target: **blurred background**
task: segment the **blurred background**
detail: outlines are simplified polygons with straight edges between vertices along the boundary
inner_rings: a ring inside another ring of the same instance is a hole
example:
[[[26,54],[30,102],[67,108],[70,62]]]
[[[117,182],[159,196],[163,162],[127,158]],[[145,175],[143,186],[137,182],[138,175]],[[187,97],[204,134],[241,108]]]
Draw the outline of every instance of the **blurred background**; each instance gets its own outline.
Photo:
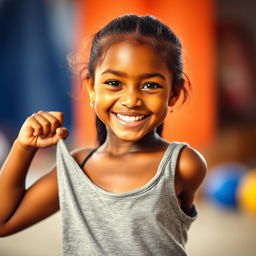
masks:
[[[0,0],[0,164],[2,164],[25,119],[31,114],[40,110],[52,110],[65,112],[65,125],[72,132],[67,141],[70,148],[95,144],[94,116],[89,107],[87,93],[78,77],[71,72],[67,60],[68,55],[76,56],[77,51],[85,63],[90,43],[89,37],[114,17],[132,12],[140,15],[152,14],[170,26],[181,39],[184,51],[184,69],[192,84],[192,91],[185,105],[178,104],[175,113],[168,116],[165,124],[164,137],[171,141],[185,141],[200,151],[205,157],[209,166],[209,172],[197,200],[199,219],[191,226],[187,249],[189,256],[241,256],[256,256],[256,71],[256,0],[126,0],[122,1],[112,0],[96,1],[92,0]],[[28,256],[61,255],[61,228],[60,213],[53,216],[30,228],[12,236],[0,239],[0,256]],[[48,171],[55,162],[55,148],[39,151],[32,164],[28,177],[27,186]]]

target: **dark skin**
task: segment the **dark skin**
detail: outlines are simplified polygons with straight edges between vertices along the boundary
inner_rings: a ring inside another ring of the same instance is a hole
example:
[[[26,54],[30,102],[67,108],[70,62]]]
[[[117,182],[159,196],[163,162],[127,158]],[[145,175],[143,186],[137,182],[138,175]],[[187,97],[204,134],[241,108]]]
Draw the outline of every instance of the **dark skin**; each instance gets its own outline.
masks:
[[[172,76],[162,61],[151,49],[128,43],[121,44],[111,47],[104,60],[97,65],[94,80],[88,79],[87,84],[90,97],[96,112],[107,126],[107,140],[98,149],[87,162],[83,171],[96,185],[105,190],[113,193],[130,191],[138,188],[149,182],[154,176],[165,151],[169,143],[156,134],[155,129],[165,118],[168,106],[174,105],[177,99],[172,96],[171,84]],[[59,210],[57,176],[55,167],[46,175],[33,184],[29,189],[25,190],[25,179],[32,160],[38,149],[55,145],[60,138],[65,139],[68,135],[67,129],[63,128],[63,114],[59,112],[47,112],[41,111],[26,119],[7,159],[1,170],[0,177],[0,236],[6,236],[24,229],[46,218]],[[185,213],[190,214],[198,188],[205,176],[207,167],[204,158],[194,149],[187,147],[182,150],[178,160],[175,179],[175,187],[177,202]],[[89,153],[92,149],[80,149],[71,153],[79,165]]]
[[[0,182],[1,194],[1,202],[3,202],[0,207],[1,219],[0,235],[4,236],[12,234],[24,229],[46,218],[59,210],[57,179],[56,168],[40,179],[25,192],[25,175],[35,153],[35,149],[26,149],[16,141],[4,167],[2,168]],[[154,176],[166,148],[166,144],[163,143],[158,145],[158,150],[150,152],[133,152],[124,155],[118,156],[118,159],[109,156],[109,152],[104,152],[101,148],[90,158],[85,167],[84,171],[93,182],[103,189],[113,192],[124,192],[136,189],[144,185]],[[205,175],[206,166],[204,161],[197,152],[189,148],[185,148],[182,152],[178,162],[175,180],[175,187],[177,199],[181,207],[185,213],[189,214],[191,210],[197,190]],[[79,165],[89,153],[91,149],[82,149],[72,154]],[[129,161],[130,165],[119,165],[132,158],[134,161]],[[100,160],[104,160],[104,164],[99,164]],[[120,166],[124,167],[120,171]],[[139,175],[136,170],[140,170]],[[15,170],[13,173],[9,170]],[[11,161],[15,159],[14,163]],[[114,172],[112,170],[119,170]],[[148,159],[151,159],[149,163]]]

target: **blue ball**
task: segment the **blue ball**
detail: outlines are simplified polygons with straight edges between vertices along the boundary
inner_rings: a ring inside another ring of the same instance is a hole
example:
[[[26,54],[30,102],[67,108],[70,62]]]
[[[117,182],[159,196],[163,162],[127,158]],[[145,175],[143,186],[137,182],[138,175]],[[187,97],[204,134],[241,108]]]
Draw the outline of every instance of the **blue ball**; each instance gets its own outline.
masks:
[[[209,170],[209,172],[205,182],[203,188],[204,193],[209,200],[219,206],[227,208],[236,208],[238,205],[237,194],[237,190],[240,182],[247,169],[244,165],[235,163],[229,163],[225,164],[219,165]]]

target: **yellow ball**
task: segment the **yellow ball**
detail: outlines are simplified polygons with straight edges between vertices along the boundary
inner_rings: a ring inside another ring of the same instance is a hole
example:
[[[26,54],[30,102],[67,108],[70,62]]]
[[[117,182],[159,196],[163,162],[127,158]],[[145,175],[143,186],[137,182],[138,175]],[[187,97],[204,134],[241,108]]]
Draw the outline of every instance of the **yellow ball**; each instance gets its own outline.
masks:
[[[239,204],[243,210],[244,209],[247,212],[251,214],[256,216],[256,169],[255,169],[244,175],[244,176],[242,179],[238,189],[238,198]]]

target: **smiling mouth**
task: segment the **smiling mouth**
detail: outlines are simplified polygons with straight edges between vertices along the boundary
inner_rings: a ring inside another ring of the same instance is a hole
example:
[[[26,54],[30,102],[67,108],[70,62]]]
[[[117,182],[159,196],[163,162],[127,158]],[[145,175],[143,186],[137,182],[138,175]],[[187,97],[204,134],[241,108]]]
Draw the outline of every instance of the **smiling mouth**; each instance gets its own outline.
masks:
[[[146,118],[149,115],[125,115],[117,113],[113,113],[118,119],[127,123],[134,123],[139,122]]]

